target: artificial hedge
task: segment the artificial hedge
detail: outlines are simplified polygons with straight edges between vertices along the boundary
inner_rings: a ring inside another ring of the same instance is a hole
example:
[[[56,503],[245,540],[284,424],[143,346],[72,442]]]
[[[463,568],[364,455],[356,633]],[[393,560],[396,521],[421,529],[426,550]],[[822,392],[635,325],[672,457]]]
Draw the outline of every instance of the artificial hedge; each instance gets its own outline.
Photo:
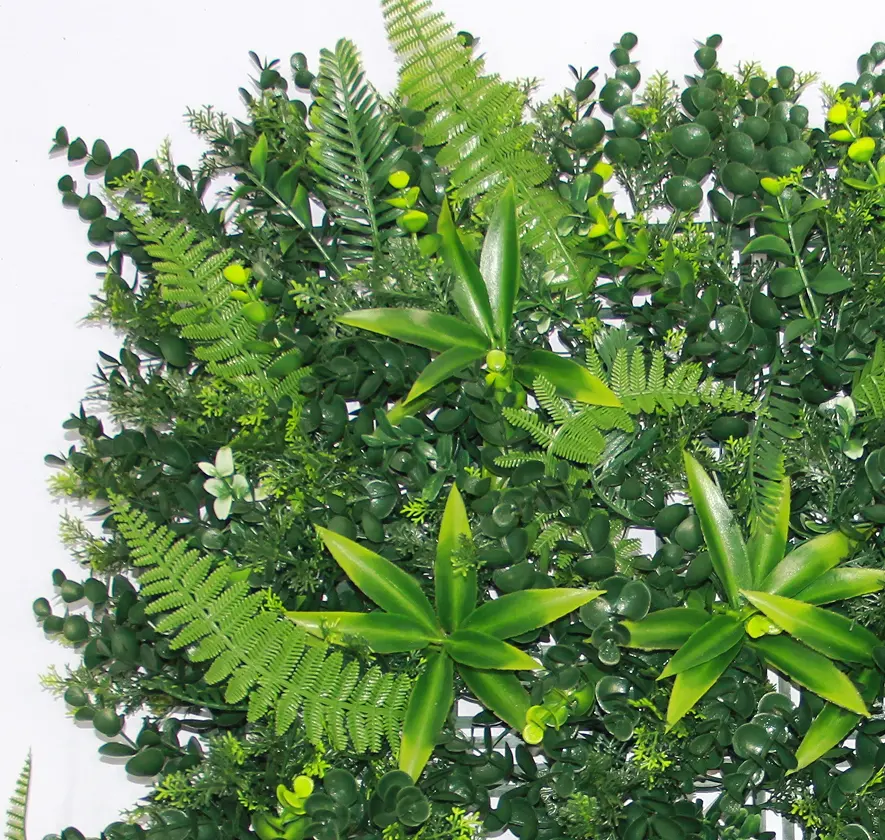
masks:
[[[772,838],[777,819],[797,824],[808,838],[854,840],[885,837],[883,535],[885,491],[885,42],[859,56],[855,80],[823,88],[825,123],[797,101],[814,76],[781,66],[772,77],[754,62],[721,69],[716,35],[699,42],[683,86],[661,73],[641,79],[636,35],[625,33],[610,52],[611,71],[572,69],[572,87],[546,102],[532,101],[533,85],[487,74],[475,40],[420,0],[383,0],[381,7],[400,72],[398,90],[384,98],[366,81],[356,47],[344,39],[312,63],[297,52],[287,66],[252,55],[254,78],[236,118],[207,107],[187,114],[207,149],[195,166],[176,165],[167,146],[150,160],[58,131],[52,152],[84,170],[59,180],[62,201],[85,221],[100,285],[90,317],[117,328],[122,348],[102,355],[94,388],[63,426],[80,434],[68,452],[50,457],[53,491],[83,505],[85,520],[66,514],[60,530],[85,579],[53,573],[54,594],[33,604],[43,632],[80,653],[78,667],[43,679],[101,737],[98,752],[154,787],[102,835],[110,840],[476,839],[509,831],[523,840]],[[27,767],[10,813],[9,836],[23,840]],[[655,535],[658,547],[646,554],[637,532]],[[775,691],[772,674],[795,691]]]

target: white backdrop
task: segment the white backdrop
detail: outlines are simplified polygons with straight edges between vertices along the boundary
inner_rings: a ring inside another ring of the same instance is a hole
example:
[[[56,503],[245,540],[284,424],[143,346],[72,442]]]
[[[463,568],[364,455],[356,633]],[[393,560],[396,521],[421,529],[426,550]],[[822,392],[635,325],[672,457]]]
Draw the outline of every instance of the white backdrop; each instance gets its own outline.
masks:
[[[55,537],[61,507],[47,496],[42,455],[68,447],[59,424],[76,408],[91,380],[98,348],[116,352],[120,342],[102,330],[77,326],[97,286],[93,271],[83,258],[90,249],[75,211],[62,209],[55,183],[69,169],[64,159],[48,160],[47,151],[58,124],[88,141],[103,136],[115,154],[130,145],[149,158],[168,135],[178,162],[193,162],[200,148],[183,125],[184,108],[211,103],[232,114],[240,113],[237,92],[250,71],[247,50],[288,62],[291,52],[304,51],[315,70],[317,50],[346,35],[361,47],[370,79],[384,92],[395,83],[395,65],[385,43],[380,12],[372,0],[234,2],[230,0],[80,0],[0,0],[0,76],[5,117],[0,135],[0,291],[4,299],[0,332],[0,558],[4,596],[0,605],[0,728],[0,807],[4,803],[29,747],[34,757],[30,835],[36,839],[71,824],[94,835],[143,791],[126,779],[122,768],[101,762],[96,750],[100,743],[90,727],[79,728],[67,718],[64,705],[41,690],[37,674],[66,661],[65,650],[46,641],[31,617],[31,600],[50,591],[49,573],[57,566],[74,573]],[[824,12],[819,3],[689,0],[673,3],[640,1],[595,4],[580,0],[436,0],[458,27],[479,36],[490,68],[508,77],[540,77],[545,95],[569,84],[566,63],[608,69],[608,51],[623,31],[637,32],[643,75],[665,68],[676,78],[692,70],[693,39],[721,33],[720,63],[729,68],[739,60],[758,59],[772,73],[780,63],[819,72],[832,84],[855,78],[855,57],[885,35],[885,21],[875,0],[858,0]],[[814,120],[820,121],[818,97],[808,96]]]

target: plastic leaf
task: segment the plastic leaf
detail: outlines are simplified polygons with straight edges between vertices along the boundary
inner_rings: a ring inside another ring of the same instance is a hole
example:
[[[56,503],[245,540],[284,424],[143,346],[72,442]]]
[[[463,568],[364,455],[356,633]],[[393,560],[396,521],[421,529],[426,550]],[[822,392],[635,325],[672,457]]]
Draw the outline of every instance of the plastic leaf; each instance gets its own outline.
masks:
[[[405,715],[399,754],[399,768],[410,775],[413,780],[417,780],[431,755],[438,736],[447,718],[454,700],[452,661],[444,651],[436,651],[428,655],[423,671],[414,685]]]
[[[250,154],[250,165],[258,177],[258,181],[263,181],[265,177],[268,152],[268,144],[266,135],[262,133],[256,142]]]
[[[759,254],[764,254],[777,257],[792,258],[792,251],[789,244],[783,239],[773,234],[766,234],[753,238],[742,251],[742,255]]]
[[[444,200],[436,231],[441,235],[443,253],[456,278],[453,296],[456,304],[463,317],[482,330],[491,342],[495,337],[494,322],[488,292],[479,269],[467,252],[457,232],[448,203]]]
[[[571,360],[545,350],[534,350],[525,355],[515,370],[519,380],[531,385],[537,376],[542,375],[552,382],[560,395],[566,398],[587,404],[620,407],[621,403],[616,394],[600,379],[592,374],[584,367]]]
[[[214,466],[215,468],[215,475],[220,476],[229,476],[234,474],[234,466],[233,453],[230,447],[225,446],[220,448],[216,454]]]
[[[854,663],[873,664],[872,652],[880,643],[877,637],[864,627],[839,614],[796,600],[763,592],[751,592],[743,591],[743,595],[758,609],[785,631],[813,649],[837,660]]]
[[[406,403],[422,395],[440,383],[450,378],[451,376],[485,355],[486,350],[482,348],[466,347],[452,347],[442,353],[427,365],[415,381],[406,398]]]
[[[453,484],[446,505],[440,528],[434,572],[437,613],[442,627],[449,632],[460,626],[463,621],[475,608],[477,596],[477,582],[476,567],[472,563],[463,568],[454,562],[466,542],[467,549],[472,548],[472,536],[466,509],[458,487]]]
[[[848,537],[838,530],[812,538],[786,555],[765,579],[761,582],[760,589],[770,593],[786,596],[792,596],[804,589],[823,574],[836,566],[850,555],[852,544]]]
[[[550,624],[603,594],[600,590],[562,588],[524,590],[506,594],[482,605],[469,615],[462,625],[463,629],[478,631],[500,639],[510,638]]]
[[[295,624],[313,635],[334,643],[345,643],[349,641],[363,641],[374,653],[389,654],[423,649],[434,637],[420,624],[406,616],[380,612],[365,613],[328,611],[330,612],[287,612],[288,616]]]
[[[714,569],[722,584],[729,601],[733,606],[737,605],[738,589],[750,587],[751,577],[750,568],[744,541],[739,527],[720,490],[693,456],[684,451],[684,460],[688,483],[689,493],[700,521],[701,528]]]
[[[771,523],[759,524],[757,531],[752,535],[747,545],[747,555],[751,565],[753,581],[758,583],[765,579],[784,557],[789,529],[790,505],[790,482],[788,476],[781,481],[779,500],[776,506],[774,519]]]
[[[732,648],[712,659],[691,669],[678,674],[673,687],[668,705],[666,721],[668,730],[684,717],[718,680],[733,661],[743,643],[738,643]]]
[[[501,346],[506,347],[512,324],[512,316],[520,285],[520,260],[514,187],[511,182],[498,198],[483,245],[480,262],[480,271],[488,293],[496,332]]]
[[[541,667],[537,661],[518,648],[490,635],[471,630],[461,629],[453,632],[445,641],[445,648],[451,657],[458,663],[479,669],[490,670],[533,670]]]
[[[527,713],[531,703],[530,697],[514,674],[475,669],[464,665],[459,665],[459,672],[468,688],[480,703],[514,729],[521,731],[525,727]]]
[[[751,646],[760,653],[768,666],[784,674],[787,678],[839,706],[864,716],[870,715],[857,689],[848,677],[826,657],[785,636],[767,636],[751,642]]]
[[[337,318],[339,323],[363,329],[440,352],[456,347],[470,347],[485,350],[491,345],[485,335],[474,327],[455,317],[423,310],[378,308],[351,311]]]
[[[885,571],[865,568],[835,568],[824,573],[808,586],[793,597],[806,603],[818,605],[840,601],[880,591],[885,587]]]
[[[725,614],[714,616],[705,624],[694,632],[691,636],[670,660],[658,678],[660,680],[687,670],[709,661],[723,654],[743,639],[745,633],[742,623],[733,617]]]
[[[710,616],[706,611],[681,607],[671,607],[651,613],[640,621],[623,620],[620,625],[627,630],[630,636],[627,646],[646,650],[675,650],[681,647],[695,631],[710,620]]]
[[[412,618],[436,636],[437,632],[436,618],[430,603],[414,578],[385,558],[351,540],[325,528],[317,527],[317,531],[324,544],[353,583],[368,597],[380,607],[390,613],[404,615]]]

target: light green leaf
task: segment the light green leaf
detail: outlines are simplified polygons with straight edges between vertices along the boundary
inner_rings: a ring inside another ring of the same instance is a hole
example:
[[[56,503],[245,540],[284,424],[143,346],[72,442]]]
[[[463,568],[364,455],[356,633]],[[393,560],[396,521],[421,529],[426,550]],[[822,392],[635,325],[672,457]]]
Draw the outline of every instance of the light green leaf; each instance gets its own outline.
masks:
[[[256,174],[259,181],[264,181],[268,154],[268,142],[265,134],[263,132],[259,137],[252,149],[250,155],[250,166]]]
[[[498,197],[483,245],[480,262],[480,271],[487,288],[496,331],[501,348],[506,348],[512,325],[513,312],[520,285],[520,260],[514,187],[511,182]]]
[[[414,578],[385,558],[351,540],[325,528],[316,527],[318,534],[325,545],[352,582],[368,597],[387,612],[412,618],[434,635],[439,635],[436,617],[429,601]]]
[[[738,605],[738,589],[750,587],[752,578],[749,562],[741,530],[718,487],[693,456],[686,451],[684,457],[689,493],[699,519],[701,528],[714,569],[722,584],[729,602],[733,607]]]
[[[790,480],[786,476],[780,484],[779,499],[775,508],[775,517],[772,523],[759,524],[756,531],[751,537],[747,545],[747,553],[752,571],[752,578],[755,583],[762,582],[783,559],[788,537],[790,510]]]
[[[787,678],[839,706],[863,716],[870,715],[857,689],[845,673],[838,669],[829,659],[786,636],[776,636],[766,636],[750,642],[750,646],[760,654],[768,666],[784,674]]]
[[[668,731],[685,716],[719,679],[737,655],[743,643],[741,642],[713,659],[677,675],[669,700],[666,719]]]
[[[413,688],[405,714],[399,756],[399,769],[409,774],[413,780],[417,780],[430,757],[454,701],[453,676],[453,662],[444,651],[439,650],[429,654],[422,672]]]
[[[520,381],[530,386],[539,375],[546,377],[556,388],[558,393],[565,398],[588,404],[619,407],[621,403],[615,393],[600,379],[592,374],[584,367],[571,360],[545,350],[534,350],[525,355],[517,366],[515,372]]]
[[[468,616],[461,626],[466,630],[472,630],[484,633],[499,639],[507,639],[550,624],[603,594],[600,590],[564,588],[524,590],[506,594],[483,604]]]
[[[465,567],[456,566],[453,562],[458,552],[463,550],[462,542],[472,548],[472,537],[466,508],[457,486],[453,484],[447,502],[440,529],[434,570],[437,613],[442,627],[449,632],[459,627],[464,620],[475,609],[477,596],[477,578],[475,565],[469,564]]]
[[[729,615],[721,614],[714,616],[705,624],[694,632],[691,636],[670,660],[658,678],[660,680],[690,669],[716,658],[732,648],[743,639],[745,633],[743,625],[740,621]]]
[[[437,226],[437,232],[442,238],[442,248],[445,259],[455,274],[454,300],[463,317],[481,330],[493,342],[495,337],[494,322],[488,291],[479,269],[467,252],[459,236],[452,217],[448,202],[444,200]]]
[[[525,727],[527,712],[532,703],[529,696],[514,674],[476,669],[460,664],[458,670],[468,688],[480,704],[492,712],[511,727],[520,732]]]
[[[695,631],[709,621],[710,616],[706,611],[682,607],[673,607],[653,612],[640,621],[624,620],[619,624],[631,634],[626,646],[647,650],[675,650],[681,647]]]
[[[444,640],[445,649],[456,662],[478,669],[489,670],[534,670],[541,667],[539,662],[518,648],[490,635],[472,630],[462,629],[455,631]]]
[[[796,548],[784,557],[781,561],[761,583],[760,589],[770,593],[792,597],[849,556],[852,546],[851,541],[841,531],[835,531],[812,538]]]
[[[486,350],[490,347],[488,339],[476,328],[455,317],[423,310],[399,308],[395,309],[378,308],[351,311],[337,318],[339,323],[373,332],[440,352],[456,347],[470,347],[480,350]]]
[[[824,573],[808,586],[803,589],[794,596],[797,600],[816,605],[831,603],[881,591],[885,586],[885,570],[862,568],[835,568]]]
[[[432,640],[437,639],[438,635],[428,633],[423,625],[404,615],[396,615],[384,612],[361,613],[351,612],[294,612],[287,612],[287,616],[298,626],[315,636],[337,644],[364,642],[374,653],[389,654],[423,649]]]
[[[741,253],[744,255],[757,254],[764,254],[777,257],[788,258],[792,258],[792,251],[789,244],[783,239],[773,234],[765,234],[754,238],[745,246]]]
[[[419,397],[437,385],[485,355],[486,349],[465,346],[456,346],[444,351],[425,367],[410,389],[405,401],[407,403]]]
[[[875,635],[857,623],[839,614],[793,599],[767,593],[742,591],[743,595],[768,618],[784,630],[813,649],[833,659],[853,663],[873,664],[872,651],[881,643]]]
[[[828,702],[812,723],[795,753],[798,767],[788,772],[788,776],[810,765],[838,745],[853,732],[862,717]],[[881,690],[883,679],[882,674],[874,669],[866,669],[859,675],[858,680],[862,696],[867,703],[873,702]]]

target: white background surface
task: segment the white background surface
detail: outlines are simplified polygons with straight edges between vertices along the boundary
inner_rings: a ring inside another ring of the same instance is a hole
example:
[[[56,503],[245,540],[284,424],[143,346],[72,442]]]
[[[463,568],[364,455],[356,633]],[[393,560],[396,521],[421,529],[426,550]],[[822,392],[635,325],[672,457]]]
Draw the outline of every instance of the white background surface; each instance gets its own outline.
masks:
[[[55,537],[60,509],[46,494],[43,454],[68,448],[60,426],[89,386],[99,347],[116,353],[120,342],[101,329],[77,327],[98,284],[84,257],[90,248],[75,210],[62,209],[55,183],[69,169],[65,159],[48,160],[47,151],[59,123],[88,141],[104,137],[115,155],[130,145],[146,160],[169,135],[177,162],[194,163],[200,147],[183,126],[184,108],[211,103],[232,114],[241,113],[237,91],[250,71],[247,50],[288,62],[291,52],[304,51],[315,70],[317,50],[346,35],[361,47],[370,79],[382,92],[392,89],[396,67],[385,43],[381,13],[373,0],[302,1],[160,0],[0,0],[0,73],[3,115],[0,136],[0,447],[0,562],[3,599],[0,603],[0,806],[4,803],[29,747],[34,757],[30,834],[34,840],[71,824],[94,836],[143,790],[125,779],[122,768],[101,762],[96,734],[66,719],[65,707],[40,689],[37,674],[66,661],[65,650],[46,641],[31,617],[31,600],[51,592],[49,573],[56,565],[74,573]],[[760,59],[771,74],[779,64],[820,72],[831,84],[855,78],[855,57],[885,35],[885,18],[878,3],[862,0],[825,7],[815,2],[661,2],[589,3],[584,0],[436,0],[458,27],[478,34],[490,68],[510,78],[533,76],[545,79],[544,95],[570,84],[566,63],[610,69],[607,52],[625,29],[637,33],[643,75],[665,68],[676,78],[693,70],[693,42],[717,31],[725,37],[719,61],[730,68],[739,60]],[[817,96],[807,98],[815,123],[820,121]],[[79,169],[72,171],[82,195],[84,181]]]

